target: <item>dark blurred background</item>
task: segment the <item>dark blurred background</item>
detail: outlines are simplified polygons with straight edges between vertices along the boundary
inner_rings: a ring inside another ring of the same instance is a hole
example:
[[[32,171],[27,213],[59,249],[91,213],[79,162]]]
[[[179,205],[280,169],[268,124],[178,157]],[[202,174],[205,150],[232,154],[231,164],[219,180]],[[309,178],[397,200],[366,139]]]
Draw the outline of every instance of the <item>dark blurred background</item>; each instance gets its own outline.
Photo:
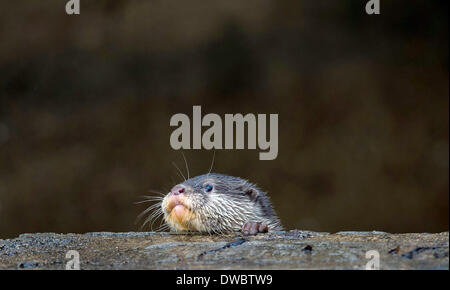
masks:
[[[65,15],[65,0],[17,1],[0,1],[0,200],[0,239],[26,232],[136,231],[135,218],[146,206],[133,204],[151,189],[166,191],[179,179],[171,163],[184,164],[181,153],[170,148],[170,116],[180,112],[192,115],[192,105],[201,105],[203,113],[279,113],[279,155],[275,161],[259,161],[258,150],[221,150],[216,152],[215,171],[250,179],[268,192],[285,227],[319,231],[374,230],[393,232],[447,232],[449,225],[449,142],[448,1],[381,1],[381,15],[366,15],[365,0],[327,1],[259,1],[81,0],[81,16]],[[213,151],[185,150],[192,176],[209,170]]]

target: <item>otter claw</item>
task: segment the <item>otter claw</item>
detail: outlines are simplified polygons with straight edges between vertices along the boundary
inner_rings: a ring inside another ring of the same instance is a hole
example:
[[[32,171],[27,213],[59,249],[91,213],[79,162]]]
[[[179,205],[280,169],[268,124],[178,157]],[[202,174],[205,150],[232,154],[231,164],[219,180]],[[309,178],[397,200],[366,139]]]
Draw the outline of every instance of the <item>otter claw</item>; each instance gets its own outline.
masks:
[[[242,233],[245,235],[255,235],[259,233],[264,233],[268,232],[268,226],[265,224],[264,224],[257,222],[247,222],[243,225],[242,229]]]

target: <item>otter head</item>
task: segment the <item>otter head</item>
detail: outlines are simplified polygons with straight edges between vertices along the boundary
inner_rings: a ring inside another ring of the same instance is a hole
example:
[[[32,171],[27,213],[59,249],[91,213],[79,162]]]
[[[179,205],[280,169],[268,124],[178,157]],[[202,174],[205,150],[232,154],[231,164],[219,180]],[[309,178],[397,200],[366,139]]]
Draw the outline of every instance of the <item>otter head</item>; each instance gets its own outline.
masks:
[[[242,230],[245,224],[251,222],[254,228],[259,232],[266,231],[270,227],[280,229],[281,227],[271,206],[267,196],[258,188],[253,184],[243,179],[222,174],[212,173],[190,178],[182,183],[175,185],[162,201],[161,206],[164,217],[166,223],[172,231],[193,231],[209,233],[225,233],[234,232]]]

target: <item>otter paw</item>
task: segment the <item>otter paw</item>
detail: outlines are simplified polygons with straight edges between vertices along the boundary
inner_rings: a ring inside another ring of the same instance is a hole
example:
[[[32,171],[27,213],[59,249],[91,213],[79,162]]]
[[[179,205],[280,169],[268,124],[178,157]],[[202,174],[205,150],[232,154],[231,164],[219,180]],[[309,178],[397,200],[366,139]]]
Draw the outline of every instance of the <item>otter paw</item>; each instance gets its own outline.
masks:
[[[268,226],[265,224],[257,222],[247,222],[243,225],[242,229],[242,233],[245,235],[255,235],[259,233],[264,233],[268,232]]]

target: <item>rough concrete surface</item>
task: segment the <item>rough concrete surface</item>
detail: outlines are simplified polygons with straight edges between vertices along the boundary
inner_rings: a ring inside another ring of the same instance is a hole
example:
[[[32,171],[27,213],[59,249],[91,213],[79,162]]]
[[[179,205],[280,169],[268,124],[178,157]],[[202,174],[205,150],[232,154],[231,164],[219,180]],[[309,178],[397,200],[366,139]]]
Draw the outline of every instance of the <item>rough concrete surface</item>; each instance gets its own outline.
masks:
[[[366,256],[367,251],[376,250],[379,254],[379,265],[381,269],[449,269],[449,232],[432,234],[424,233],[400,234],[392,234],[381,232],[341,232],[332,234],[293,230],[286,232],[277,232],[248,237],[235,234],[222,236],[212,235],[180,234],[145,232],[113,233],[103,232],[80,234],[67,234],[41,233],[23,234],[14,239],[0,240],[0,269],[65,269],[67,261],[66,254],[69,250],[75,250],[79,253],[81,269],[364,269],[369,261],[374,261],[372,257]]]

